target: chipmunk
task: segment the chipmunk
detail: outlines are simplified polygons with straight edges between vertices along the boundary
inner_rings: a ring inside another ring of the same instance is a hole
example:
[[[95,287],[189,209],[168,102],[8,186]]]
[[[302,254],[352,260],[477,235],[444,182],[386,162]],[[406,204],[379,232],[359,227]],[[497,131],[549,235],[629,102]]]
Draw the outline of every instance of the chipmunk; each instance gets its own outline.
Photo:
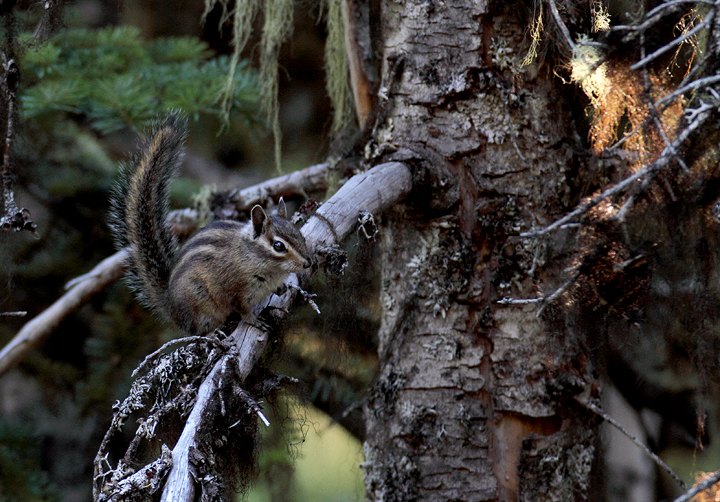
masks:
[[[268,215],[259,204],[251,209],[251,221],[245,224],[231,220],[218,220],[197,231],[178,249],[175,238],[165,224],[169,210],[168,191],[169,183],[182,158],[187,120],[172,113],[156,127],[144,152],[130,164],[123,166],[120,183],[116,186],[111,202],[111,226],[119,248],[129,247],[128,280],[144,303],[191,335],[206,334],[221,326],[232,315],[247,316],[254,305],[281,287],[288,274],[310,268],[311,261],[304,237],[288,220],[285,203],[281,198],[276,216]]]

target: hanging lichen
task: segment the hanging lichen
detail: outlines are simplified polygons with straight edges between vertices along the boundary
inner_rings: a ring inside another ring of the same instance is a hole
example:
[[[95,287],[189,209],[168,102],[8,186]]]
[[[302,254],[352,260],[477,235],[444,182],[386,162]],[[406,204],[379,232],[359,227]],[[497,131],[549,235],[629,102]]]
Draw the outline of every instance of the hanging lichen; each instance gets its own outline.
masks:
[[[232,14],[233,36],[233,54],[231,60],[231,65],[226,84],[221,92],[220,100],[221,102],[222,117],[226,125],[229,121],[229,115],[234,83],[234,74],[240,59],[240,55],[246,44],[252,31],[252,23],[259,7],[259,0],[247,0],[230,12],[227,5],[229,0],[205,0],[205,10],[203,14],[203,20],[216,4],[221,6],[222,10],[220,25],[224,25],[230,21],[230,17]]]
[[[265,0],[263,6],[264,22],[261,40],[260,65],[260,104],[273,132],[276,169],[281,170],[281,144],[282,138],[279,124],[278,83],[278,56],[280,46],[292,32],[293,10],[293,0]],[[232,13],[228,9],[228,0],[205,0],[205,17],[215,5],[220,5],[222,9],[221,24],[229,21],[232,15],[233,33],[233,55],[231,68],[227,83],[221,94],[220,101],[227,122],[232,97],[233,75],[241,54],[252,32],[253,21],[260,7],[260,0],[246,0],[242,2],[236,2]]]
[[[535,9],[537,13],[534,17],[530,29],[531,45],[522,63],[523,66],[527,66],[531,64],[537,56],[537,51],[542,39],[542,34],[544,29],[543,16],[543,8],[535,5]]]
[[[326,15],[326,21],[328,32],[325,48],[325,64],[327,84],[327,91],[334,109],[333,130],[337,131],[348,125],[351,121],[353,116],[352,103],[352,95],[348,78],[348,66],[345,47],[345,29],[343,19],[342,0],[323,0],[324,5],[327,10]]]
[[[264,18],[260,46],[260,75],[259,79],[260,93],[259,100],[266,119],[270,125],[274,138],[274,156],[277,169],[281,171],[281,145],[282,135],[279,123],[278,82],[278,57],[281,44],[292,34],[293,13],[294,5],[292,0],[247,0],[235,3],[230,11],[229,0],[205,0],[204,18],[216,5],[222,8],[220,24],[229,23],[232,19],[233,33],[233,53],[230,71],[226,85],[221,93],[220,100],[224,121],[228,122],[232,101],[234,81],[233,77],[240,59],[240,55],[244,49],[252,32],[253,22],[259,10],[263,10]],[[352,94],[349,82],[348,67],[345,48],[345,30],[342,0],[319,0],[324,9],[328,31],[325,54],[326,60],[327,88],[334,110],[333,130],[337,131],[351,122],[353,117]]]
[[[265,0],[264,16],[265,20],[262,34],[260,60],[260,103],[272,128],[275,143],[274,148],[276,169],[281,172],[281,132],[279,123],[278,82],[278,57],[281,44],[292,33],[293,9],[293,0]]]

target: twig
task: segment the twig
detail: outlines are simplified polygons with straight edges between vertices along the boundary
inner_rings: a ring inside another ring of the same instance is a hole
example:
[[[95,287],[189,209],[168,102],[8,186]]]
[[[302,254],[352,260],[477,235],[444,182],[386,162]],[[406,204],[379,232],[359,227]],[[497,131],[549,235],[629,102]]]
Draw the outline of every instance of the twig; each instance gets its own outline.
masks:
[[[322,314],[318,306],[313,299],[318,295],[310,293],[298,286],[293,284],[288,284],[288,286],[296,290],[298,294],[300,294],[305,302],[309,304],[314,311],[318,314]]]
[[[131,377],[134,378],[143,370],[148,363],[156,358],[168,348],[174,345],[185,343],[198,342],[202,341],[211,343],[215,341],[214,338],[206,336],[189,336],[171,340],[162,345],[161,347],[145,357],[143,361],[133,370]],[[216,341],[216,345],[222,347],[222,344]]]
[[[528,299],[515,299],[507,297],[504,297],[496,302],[501,305],[523,305],[540,303],[544,301],[545,297],[534,298]]]
[[[689,501],[698,494],[710,488],[720,480],[720,470],[716,470],[713,474],[691,488],[685,493],[681,496],[675,499],[673,502],[687,502]]]
[[[567,27],[561,17],[559,13],[556,5],[554,0],[548,0],[548,4],[554,19],[565,40],[566,43],[572,52],[576,52],[576,45],[572,39],[571,35]]]
[[[643,58],[639,61],[630,66],[630,70],[637,70],[643,67],[653,60],[662,55],[668,51],[696,34],[707,26],[712,20],[714,11],[710,11],[700,24],[687,32],[681,37],[677,38],[653,52],[653,53]]]
[[[704,4],[710,6],[715,6],[713,0],[671,0],[662,3],[650,11],[645,15],[645,19],[640,25],[619,25],[611,27],[611,32],[620,32],[627,31],[631,32],[622,41],[626,43],[635,36],[635,33],[642,33],[657,22],[662,16],[670,14],[677,10],[681,4],[685,3],[698,4]],[[668,12],[661,12],[668,9]]]
[[[604,419],[632,441],[637,446],[647,454],[658,466],[664,470],[679,483],[682,488],[685,489],[686,485],[678,475],[661,459],[655,454],[645,445],[637,439],[625,429],[614,419],[594,404],[579,397],[575,397],[576,401],[586,408]]]
[[[651,86],[650,82],[648,69],[645,65],[642,70],[644,85],[644,94],[645,100],[650,110],[650,114],[658,132],[672,155],[681,167],[687,174],[690,171],[683,159],[679,156],[676,150],[669,140],[659,116],[659,113],[654,103],[650,94],[650,90]],[[641,58],[645,58],[645,37],[643,32],[640,37],[640,44]]]
[[[631,175],[587,202],[578,206],[572,211],[544,228],[521,233],[520,237],[530,238],[544,235],[574,220],[602,201],[622,191],[643,177],[650,176],[662,168],[669,162],[670,152],[669,147],[665,147],[658,159],[639,172]],[[699,127],[707,120],[714,106],[704,104],[696,109],[685,110],[689,117],[689,124],[670,145],[676,148],[681,144]]]
[[[677,89],[671,93],[658,100],[655,104],[657,106],[662,106],[668,103],[677,97],[686,93],[715,83],[720,82],[720,75],[712,75],[714,76],[705,77],[694,81]]]
[[[576,280],[580,273],[576,272],[550,295],[537,298],[527,299],[514,299],[505,297],[502,299],[497,301],[498,304],[505,305],[515,305],[540,304],[542,305],[537,311],[536,316],[539,317],[545,309],[550,304],[566,291],[569,286]]]

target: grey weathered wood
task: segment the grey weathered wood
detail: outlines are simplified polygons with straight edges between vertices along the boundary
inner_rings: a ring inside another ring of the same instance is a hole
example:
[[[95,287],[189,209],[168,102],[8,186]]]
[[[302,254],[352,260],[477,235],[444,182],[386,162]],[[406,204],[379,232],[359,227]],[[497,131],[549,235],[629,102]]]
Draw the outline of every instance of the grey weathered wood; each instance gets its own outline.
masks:
[[[312,251],[319,246],[332,246],[341,243],[357,226],[358,218],[362,212],[381,213],[397,201],[407,196],[412,188],[412,179],[410,171],[405,164],[398,162],[391,162],[376,166],[368,171],[354,176],[331,198],[320,207],[315,215],[310,218],[302,230]]]

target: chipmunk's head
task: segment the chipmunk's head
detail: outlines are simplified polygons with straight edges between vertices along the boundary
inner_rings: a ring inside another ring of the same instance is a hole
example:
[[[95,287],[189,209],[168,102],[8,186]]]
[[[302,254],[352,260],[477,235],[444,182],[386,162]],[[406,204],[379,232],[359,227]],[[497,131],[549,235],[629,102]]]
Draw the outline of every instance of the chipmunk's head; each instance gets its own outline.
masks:
[[[311,267],[312,263],[303,235],[287,220],[287,210],[283,199],[281,197],[276,215],[269,216],[261,206],[257,205],[251,209],[251,219],[254,239],[267,250],[267,255],[277,262],[287,273],[298,272]]]

